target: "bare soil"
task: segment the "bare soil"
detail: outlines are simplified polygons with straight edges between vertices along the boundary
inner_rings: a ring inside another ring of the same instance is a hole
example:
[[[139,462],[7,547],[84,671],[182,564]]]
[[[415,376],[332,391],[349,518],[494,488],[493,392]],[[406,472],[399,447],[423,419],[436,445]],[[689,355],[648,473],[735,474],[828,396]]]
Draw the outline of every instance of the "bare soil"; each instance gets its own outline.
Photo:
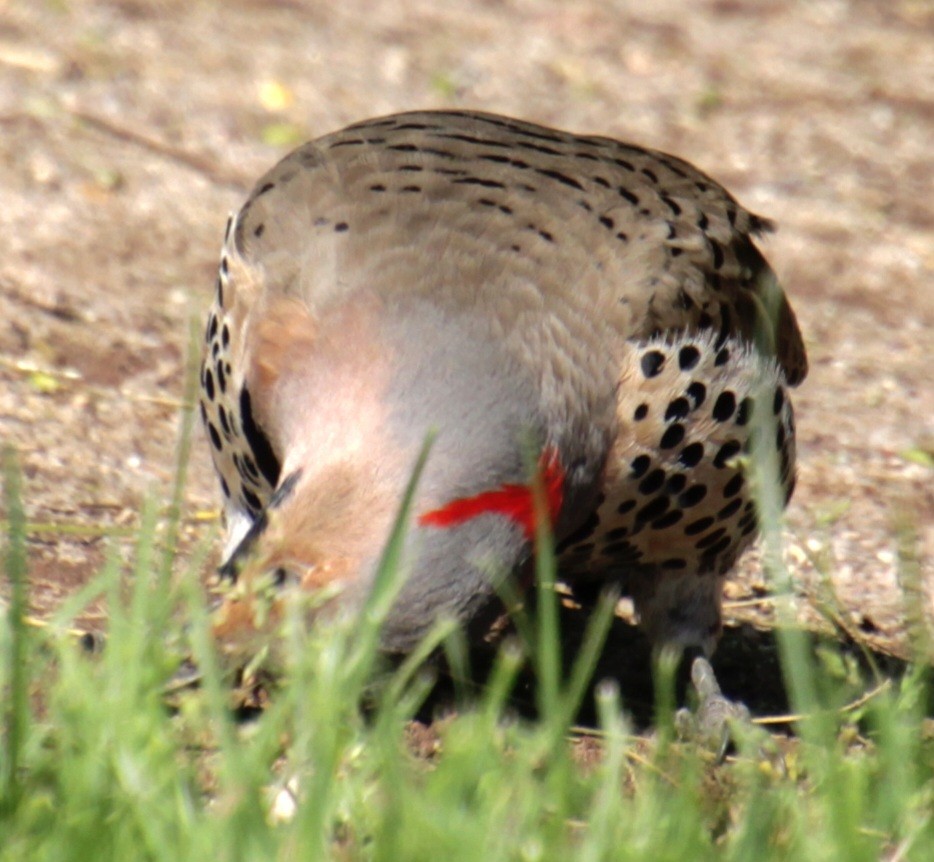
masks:
[[[787,516],[787,554],[806,621],[816,623],[828,599],[841,628],[885,653],[908,654],[912,619],[934,612],[934,406],[930,356],[934,339],[934,4],[923,0],[492,0],[470,3],[439,0],[161,0],[0,0],[0,442],[14,444],[24,469],[33,610],[44,616],[99,568],[108,543],[125,544],[147,495],[168,500],[192,318],[200,319],[209,301],[224,221],[257,176],[295,143],[369,116],[408,108],[462,106],[497,111],[579,131],[613,135],[685,156],[725,183],[746,205],[781,225],[764,249],[786,285],[806,336],[813,370],[796,398],[800,466],[798,489]],[[183,549],[217,537],[215,483],[199,432],[186,491]],[[730,618],[768,627],[772,605],[754,552],[728,590]]]

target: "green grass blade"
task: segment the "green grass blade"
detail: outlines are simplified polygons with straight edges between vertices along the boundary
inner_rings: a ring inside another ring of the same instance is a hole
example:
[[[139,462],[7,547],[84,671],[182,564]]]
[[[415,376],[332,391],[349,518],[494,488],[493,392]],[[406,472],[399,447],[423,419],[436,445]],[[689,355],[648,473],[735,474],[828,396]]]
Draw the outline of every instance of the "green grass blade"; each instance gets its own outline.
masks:
[[[25,619],[27,610],[26,577],[25,513],[22,501],[21,474],[15,452],[7,447],[3,452],[4,501],[8,516],[8,525],[4,569],[11,586],[11,597],[7,613],[9,651],[5,662],[7,670],[5,705],[3,712],[3,758],[0,764],[0,786],[3,794],[0,800],[0,816],[8,816],[15,811],[23,794],[20,777],[22,748],[25,738],[29,713],[28,699],[29,669],[27,662],[27,634]]]

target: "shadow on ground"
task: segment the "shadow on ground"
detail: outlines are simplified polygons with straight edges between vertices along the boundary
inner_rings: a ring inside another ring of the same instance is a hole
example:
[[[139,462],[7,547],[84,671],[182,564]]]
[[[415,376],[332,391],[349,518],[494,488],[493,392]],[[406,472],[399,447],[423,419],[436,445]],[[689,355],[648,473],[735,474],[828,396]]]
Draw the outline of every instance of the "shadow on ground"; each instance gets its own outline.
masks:
[[[712,663],[725,696],[746,705],[754,717],[783,716],[792,711],[781,664],[778,633],[746,624],[726,628]],[[614,619],[595,673],[582,702],[576,722],[582,726],[596,726],[594,688],[606,679],[616,681],[624,706],[636,730],[646,730],[654,724],[655,699],[650,644],[637,627],[620,619]],[[907,662],[856,643],[808,633],[819,678],[831,692],[828,700],[842,708],[856,701],[885,678],[900,679],[909,667]],[[418,718],[427,721],[467,700],[480,690],[492,667],[495,649],[477,649],[471,654],[472,682],[456,685],[443,673]],[[587,613],[563,608],[561,624],[564,662],[567,673],[586,630]],[[533,718],[536,713],[536,676],[530,665],[521,670],[510,702],[518,714]],[[689,702],[686,667],[681,669],[676,682],[676,698],[680,706]],[[789,725],[777,724],[772,729],[789,729]],[[928,713],[934,715],[934,703],[928,703]]]

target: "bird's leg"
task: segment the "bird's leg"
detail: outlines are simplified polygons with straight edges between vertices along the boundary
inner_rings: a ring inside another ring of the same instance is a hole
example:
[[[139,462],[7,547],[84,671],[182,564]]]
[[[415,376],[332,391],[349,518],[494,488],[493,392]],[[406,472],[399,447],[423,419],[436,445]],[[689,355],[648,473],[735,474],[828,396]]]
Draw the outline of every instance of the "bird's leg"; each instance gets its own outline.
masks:
[[[682,661],[690,664],[690,680],[697,698],[697,704],[694,710],[681,708],[676,715],[676,726],[682,738],[692,738],[716,754],[718,762],[723,760],[731,743],[735,741],[735,733],[738,725],[748,725],[751,713],[743,703],[731,701],[723,695],[712,666],[701,650],[694,648],[685,651]]]

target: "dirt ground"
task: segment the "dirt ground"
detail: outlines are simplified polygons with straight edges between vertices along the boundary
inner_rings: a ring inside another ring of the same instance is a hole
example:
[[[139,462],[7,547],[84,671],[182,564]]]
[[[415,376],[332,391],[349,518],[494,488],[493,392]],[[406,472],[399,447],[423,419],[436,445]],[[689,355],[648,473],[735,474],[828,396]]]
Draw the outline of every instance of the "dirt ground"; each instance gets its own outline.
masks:
[[[14,444],[24,466],[33,605],[46,614],[99,567],[107,545],[132,530],[147,492],[165,501],[172,472],[190,318],[202,316],[209,301],[224,221],[258,175],[295,143],[368,116],[416,107],[464,106],[498,111],[582,132],[608,134],[680,154],[721,180],[751,209],[778,220],[780,231],[764,247],[794,302],[810,351],[811,374],[797,396],[800,474],[787,525],[789,563],[805,600],[832,589],[843,624],[888,652],[906,651],[906,618],[934,609],[934,401],[930,357],[934,336],[934,3],[924,0],[489,0],[473,3],[438,0],[161,0],[0,0],[0,442]],[[199,429],[186,495],[184,548],[213,532],[218,497]],[[770,613],[755,553],[729,591],[731,613],[764,622]]]

